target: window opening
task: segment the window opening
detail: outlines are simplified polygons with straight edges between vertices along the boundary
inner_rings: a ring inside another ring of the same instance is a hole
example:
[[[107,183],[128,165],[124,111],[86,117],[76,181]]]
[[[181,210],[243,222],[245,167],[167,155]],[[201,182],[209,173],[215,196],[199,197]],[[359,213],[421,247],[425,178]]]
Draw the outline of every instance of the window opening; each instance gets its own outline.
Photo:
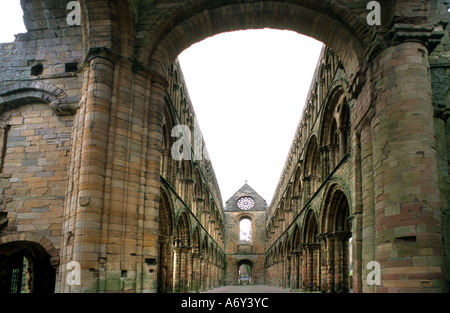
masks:
[[[245,218],[240,221],[240,242],[246,243],[250,243],[251,241],[251,221],[252,220]]]

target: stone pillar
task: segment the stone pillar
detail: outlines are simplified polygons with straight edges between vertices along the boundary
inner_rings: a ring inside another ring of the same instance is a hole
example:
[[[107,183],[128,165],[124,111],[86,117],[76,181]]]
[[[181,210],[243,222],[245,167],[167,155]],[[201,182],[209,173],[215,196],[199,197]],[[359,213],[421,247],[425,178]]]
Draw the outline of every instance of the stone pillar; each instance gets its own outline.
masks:
[[[307,286],[308,278],[307,276],[308,272],[307,263],[308,255],[307,251],[306,246],[303,246],[302,249],[302,271],[301,282],[302,290],[307,291],[308,289],[307,290],[308,284]]]
[[[68,171],[68,186],[64,212],[63,239],[65,243],[61,256],[61,292],[143,291],[153,292],[157,290],[157,272],[154,260],[158,260],[158,222],[161,146],[161,131],[164,88],[164,80],[104,47],[90,50],[84,65],[84,80],[79,109],[74,121],[70,167]],[[67,264],[73,260],[81,266],[81,286],[68,286],[65,282]],[[120,273],[126,273],[124,278]]]
[[[211,288],[210,281],[210,263],[208,259],[207,258],[205,265],[205,289],[209,289]]]
[[[215,288],[216,286],[216,266],[212,261],[210,268],[211,285],[211,288]]]
[[[214,287],[214,265],[211,260],[208,263],[208,288],[211,289]]]
[[[85,94],[85,101],[77,123],[80,138],[77,144],[81,146],[79,168],[73,169],[78,171],[78,181],[72,182],[78,186],[78,194],[73,194],[73,203],[70,211],[74,210],[75,222],[74,228],[73,260],[81,264],[81,287],[73,286],[70,291],[88,291],[97,292],[99,287],[96,275],[92,275],[89,269],[94,269],[98,272],[100,256],[101,240],[102,211],[104,203],[104,195],[103,190],[105,182],[106,170],[107,141],[109,130],[111,102],[114,85],[114,61],[98,55],[92,57],[87,65],[87,90]],[[71,177],[74,181],[76,177]]]
[[[300,269],[301,269],[300,264],[301,257],[299,251],[295,251],[294,254],[294,284],[293,289],[300,289],[300,278],[301,274]]]
[[[186,254],[187,268],[187,272],[186,287],[185,292],[194,290],[193,289],[195,284],[194,279],[195,281],[194,264],[194,255],[191,248],[186,248]]]
[[[184,247],[182,248],[181,259],[182,264],[181,269],[182,269],[181,278],[182,276],[182,281],[181,285],[182,287],[181,291],[186,293],[189,289],[190,284],[191,280],[191,251],[188,247]]]
[[[215,267],[216,274],[215,277],[215,287],[219,287],[220,283],[220,269],[218,264],[216,264]]]
[[[201,289],[200,285],[201,277],[201,269],[200,256],[198,252],[194,251],[192,254],[192,266],[193,270],[192,285],[191,290],[193,291],[197,291]]]
[[[278,264],[278,279],[277,286],[279,287],[283,286],[283,281],[284,277],[283,273],[284,263],[283,257],[282,256]]]
[[[289,288],[290,286],[291,268],[291,257],[292,256],[289,255],[285,256],[285,282],[284,280],[283,288]]]
[[[220,286],[220,268],[218,264],[216,264],[216,281],[215,286],[218,287]]]
[[[313,263],[313,254],[312,247],[309,245],[307,245],[306,248],[306,290],[308,291],[312,291],[313,283],[313,268],[314,264]]]
[[[367,285],[366,280],[367,271],[366,267],[368,263],[375,260],[375,252],[376,248],[375,235],[375,187],[373,171],[373,137],[370,124],[372,118],[375,113],[371,111],[355,132],[353,147],[354,151],[355,185],[356,199],[355,208],[353,214],[352,229],[354,249],[353,252],[353,273],[354,279],[353,292],[372,292],[375,287]]]
[[[343,253],[342,249],[343,247],[342,242],[342,238],[339,236],[335,238],[334,243],[334,291],[338,292],[342,292],[343,290]]]
[[[319,268],[320,276],[319,289],[323,292],[327,290],[327,254],[326,252],[327,244],[324,233],[319,236],[320,244]]]
[[[345,293],[349,292],[350,279],[349,272],[350,271],[349,266],[349,240],[350,236],[344,236],[342,244],[343,254],[343,265],[342,263],[343,271],[343,292],[345,292]]]
[[[326,251],[327,267],[327,289],[326,287],[327,292],[334,292],[335,290],[335,284],[334,269],[335,271],[334,262],[334,253],[335,241],[333,235],[329,234],[326,239],[327,247]]]
[[[321,173],[320,173],[322,177],[327,177],[329,174],[331,170],[330,163],[330,154],[329,147],[327,146],[321,146],[318,148],[318,152],[320,156]]]
[[[304,194],[304,198],[302,202],[303,203],[307,203],[309,199],[310,199],[312,194],[311,189],[311,177],[309,176],[307,176],[303,178]]]
[[[193,180],[189,178],[183,178],[185,179],[181,179],[181,193],[180,195],[186,204],[190,207],[192,207],[192,196],[193,192],[194,180]]]
[[[60,290],[64,292],[98,292],[100,287],[98,279],[101,265],[106,259],[106,255],[101,251],[105,244],[102,240],[102,214],[105,203],[105,195],[103,191],[106,180],[107,155],[110,127],[111,111],[113,92],[118,83],[115,79],[118,71],[115,67],[115,58],[107,54],[96,53],[89,56],[86,60],[84,76],[84,93],[79,110],[74,122],[74,135],[72,141],[72,160],[68,181],[68,195],[65,205],[63,235],[67,243],[62,254],[61,274],[62,280]],[[73,261],[77,262],[81,270],[81,285],[67,285],[65,281],[66,273],[66,265]]]
[[[170,153],[171,153],[169,148],[166,148],[162,150],[162,160],[160,168],[161,168],[161,176],[170,178],[169,177],[169,167]]]
[[[337,143],[333,143],[328,146],[330,153],[329,159],[330,169],[329,174],[336,166],[338,161],[339,155],[339,146]]]
[[[271,265],[268,268],[268,276],[266,277],[268,280],[270,286],[273,286],[274,285],[273,280],[273,274],[272,276],[273,270],[273,264],[269,264]]]
[[[312,245],[313,252],[313,256],[312,261],[313,265],[312,269],[313,283],[313,290],[316,291],[320,290],[321,283],[320,280],[320,244],[316,243]]]
[[[288,283],[287,288],[292,289],[294,289],[295,281],[295,273],[296,275],[295,266],[295,254],[292,253],[289,257],[289,266]]]
[[[276,260],[274,260],[272,268],[272,276],[273,286],[277,286],[278,280],[277,270],[278,268],[278,261]]]
[[[381,286],[377,286],[377,291],[386,292],[410,292],[419,291],[446,292],[441,225],[440,202],[437,167],[436,144],[433,120],[433,111],[429,64],[427,48],[421,42],[413,41],[403,43],[387,48],[375,57],[372,64],[374,98],[376,102],[376,114],[372,121],[374,173],[375,180],[376,252],[376,260],[381,266]],[[402,265],[398,265],[398,257],[402,257]]]
[[[173,270],[173,292],[177,293],[181,291],[181,269],[182,265],[181,260],[181,248],[179,247],[174,247],[173,252],[173,261],[174,265]]]
[[[303,282],[303,257],[301,249],[298,253],[298,262],[297,266],[298,270],[298,278],[297,276],[298,281],[297,286],[298,284],[298,289],[301,290],[303,289],[302,280]]]
[[[207,288],[206,285],[206,265],[205,256],[203,253],[200,258],[200,290],[204,290]]]

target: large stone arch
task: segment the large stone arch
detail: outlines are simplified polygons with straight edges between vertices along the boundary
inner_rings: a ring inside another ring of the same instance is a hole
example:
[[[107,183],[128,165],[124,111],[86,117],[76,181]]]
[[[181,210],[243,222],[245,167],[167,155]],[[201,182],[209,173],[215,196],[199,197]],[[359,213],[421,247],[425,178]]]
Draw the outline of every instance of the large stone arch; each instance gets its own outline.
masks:
[[[348,196],[344,189],[334,182],[328,188],[325,194],[322,207],[320,219],[320,230],[325,252],[322,256],[322,264],[326,264],[326,273],[322,273],[322,289],[331,292],[348,292],[351,286],[349,273],[350,271],[349,248],[349,240],[352,236],[352,229],[350,217],[352,213]]]
[[[183,209],[181,210],[180,210],[176,218],[175,226],[176,228],[175,238],[176,242],[177,240],[179,241],[174,244],[177,245],[184,246],[188,246],[191,244],[192,240],[192,225],[189,213],[187,209]]]
[[[327,186],[323,200],[321,205],[320,216],[320,230],[319,228],[320,233],[338,232],[345,230],[342,228],[346,228],[346,231],[351,231],[351,225],[345,225],[338,222],[335,210],[341,208],[341,204],[345,206],[347,213],[343,212],[348,218],[352,215],[351,202],[348,191],[337,182],[333,181]],[[339,221],[344,222],[343,219]]]
[[[330,88],[324,109],[321,113],[320,119],[321,123],[319,135],[319,141],[322,146],[328,144],[330,141],[329,134],[329,130],[331,119],[337,116],[332,116],[338,112],[336,112],[337,108],[346,98],[345,90],[345,86],[343,86],[342,82],[338,81],[333,84]]]
[[[251,3],[243,3],[239,1],[230,1],[225,4],[218,2],[200,0],[187,3],[181,3],[170,8],[162,18],[153,24],[150,32],[141,31],[137,35],[146,39],[136,45],[138,58],[142,64],[149,64],[152,70],[161,74],[165,73],[167,68],[177,55],[192,44],[213,35],[229,31],[245,29],[258,29],[262,28],[287,29],[315,38],[325,43],[338,53],[351,73],[355,73],[364,67],[365,43],[367,47],[369,29],[365,20],[358,15],[355,10],[351,10],[345,4],[308,1],[289,1],[281,3],[273,1],[255,1]]]

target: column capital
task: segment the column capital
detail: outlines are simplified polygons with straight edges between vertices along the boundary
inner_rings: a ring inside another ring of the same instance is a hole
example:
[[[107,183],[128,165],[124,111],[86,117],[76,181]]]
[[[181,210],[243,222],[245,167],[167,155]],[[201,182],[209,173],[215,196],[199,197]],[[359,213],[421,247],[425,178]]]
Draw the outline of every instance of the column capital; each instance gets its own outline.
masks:
[[[106,47],[91,47],[88,52],[83,62],[80,67],[80,71],[81,70],[88,66],[93,59],[98,58],[103,58],[115,63],[119,61],[123,61],[129,63],[132,68],[135,72],[139,71],[143,71],[148,73],[151,77],[152,81],[161,84],[166,89],[169,85],[167,78],[160,74],[152,70],[148,67],[138,62],[131,60],[112,50]]]

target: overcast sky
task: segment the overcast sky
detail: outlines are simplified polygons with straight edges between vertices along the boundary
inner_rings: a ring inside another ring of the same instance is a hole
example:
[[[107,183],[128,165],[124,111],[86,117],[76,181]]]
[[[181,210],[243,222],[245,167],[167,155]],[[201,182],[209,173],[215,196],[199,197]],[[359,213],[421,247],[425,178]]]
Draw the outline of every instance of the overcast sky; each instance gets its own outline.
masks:
[[[0,0],[0,43],[11,42],[15,40],[14,34],[26,32],[26,29],[23,22],[23,12],[20,4],[20,0]]]
[[[268,29],[232,32],[218,35],[196,44],[184,51],[179,57],[191,100],[193,104],[219,184],[224,203],[248,180],[249,185],[270,204],[300,119],[307,94],[322,46],[320,42],[293,32]]]
[[[219,183],[224,203],[246,182],[270,204],[299,121],[322,46],[322,42],[288,31],[265,29],[232,32],[218,35],[193,45],[182,53],[179,57],[191,100]],[[1,0],[0,5],[0,42],[10,42],[14,40],[14,34],[25,32],[19,0]]]

